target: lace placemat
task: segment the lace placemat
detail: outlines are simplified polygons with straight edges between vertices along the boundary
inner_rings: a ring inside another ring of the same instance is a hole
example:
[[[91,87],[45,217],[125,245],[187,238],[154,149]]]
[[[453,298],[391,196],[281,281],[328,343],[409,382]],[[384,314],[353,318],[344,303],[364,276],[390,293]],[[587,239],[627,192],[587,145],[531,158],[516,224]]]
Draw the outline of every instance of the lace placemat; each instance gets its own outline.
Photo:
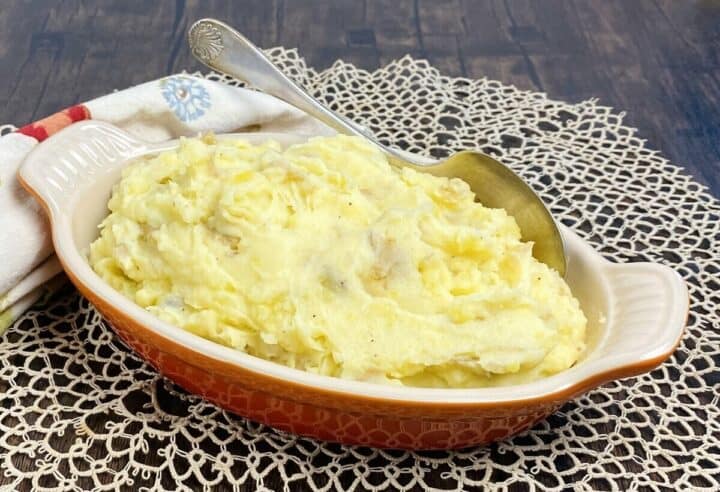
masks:
[[[71,287],[48,304],[28,312],[0,340],[0,482],[10,490],[76,489],[191,490],[206,488],[237,490],[460,490],[482,485],[502,490],[720,490],[720,203],[702,186],[653,151],[622,122],[622,115],[591,100],[574,105],[548,99],[544,94],[522,91],[495,81],[445,77],[425,62],[406,57],[372,73],[339,61],[321,73],[307,67],[294,50],[274,49],[269,52],[275,62],[332,108],[371,128],[383,141],[419,153],[439,155],[466,148],[478,148],[503,160],[530,182],[557,216],[608,258],[618,261],[653,261],[673,266],[689,283],[692,304],[687,333],[672,359],[650,374],[609,384],[568,404],[550,418],[516,438],[487,447],[454,452],[404,452],[340,446],[284,434],[227,413],[164,380],[123,345],[90,306]],[[209,78],[235,84],[239,82],[210,73]]]

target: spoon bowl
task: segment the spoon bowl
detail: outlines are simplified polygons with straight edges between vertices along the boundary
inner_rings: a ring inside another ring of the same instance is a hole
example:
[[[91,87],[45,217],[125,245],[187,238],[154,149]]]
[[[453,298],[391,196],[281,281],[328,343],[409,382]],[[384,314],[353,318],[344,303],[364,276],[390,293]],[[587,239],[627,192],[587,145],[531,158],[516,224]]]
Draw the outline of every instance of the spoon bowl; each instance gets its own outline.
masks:
[[[480,152],[467,150],[458,152],[443,160],[433,161],[387,147],[376,139],[368,130],[334,113],[310,95],[281,71],[249,40],[226,24],[214,19],[201,19],[193,24],[187,34],[193,55],[210,68],[246,81],[267,93],[285,101],[306,112],[340,133],[364,137],[382,149],[392,165],[399,168],[408,167],[440,177],[458,178],[468,183],[479,202],[488,207],[505,209],[516,221],[520,229],[522,240],[533,243],[533,256],[564,276],[566,271],[565,247],[556,223],[542,201],[532,189],[509,168],[491,157]]]
[[[514,217],[520,229],[522,240],[533,243],[533,256],[557,271],[561,276],[565,276],[566,266],[564,247],[561,235],[553,218],[543,203],[530,187],[508,168],[486,154],[474,151],[460,151],[435,164],[424,166],[411,165],[406,161],[398,162],[394,156],[390,156],[390,162],[399,167],[413,167],[420,171],[443,177],[456,177],[468,183],[477,200],[487,207],[505,209],[510,216]]]

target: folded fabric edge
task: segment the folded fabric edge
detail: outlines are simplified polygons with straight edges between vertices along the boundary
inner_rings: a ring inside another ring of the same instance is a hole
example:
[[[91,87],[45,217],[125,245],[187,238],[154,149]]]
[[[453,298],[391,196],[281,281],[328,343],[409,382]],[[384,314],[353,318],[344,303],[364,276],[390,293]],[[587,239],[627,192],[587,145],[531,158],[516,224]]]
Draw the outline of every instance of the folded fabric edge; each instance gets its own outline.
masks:
[[[54,254],[33,270],[6,293],[0,297],[0,314],[25,296],[49,280],[53,278],[63,270],[56,256]]]
[[[0,337],[11,326],[31,307],[38,302],[42,302],[48,299],[64,285],[67,281],[67,277],[63,274],[58,274],[43,285],[40,285],[23,296],[5,310],[0,312]]]

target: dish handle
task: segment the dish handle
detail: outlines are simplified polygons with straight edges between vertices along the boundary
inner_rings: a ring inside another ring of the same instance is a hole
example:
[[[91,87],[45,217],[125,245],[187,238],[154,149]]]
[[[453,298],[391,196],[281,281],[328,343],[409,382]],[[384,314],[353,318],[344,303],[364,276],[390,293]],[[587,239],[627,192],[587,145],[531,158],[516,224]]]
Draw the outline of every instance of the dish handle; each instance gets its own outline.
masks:
[[[607,315],[609,326],[615,327],[608,335],[603,351],[608,361],[612,360],[626,367],[636,367],[640,373],[658,365],[673,353],[681,338],[687,322],[689,303],[687,287],[684,281],[677,272],[666,266],[653,263],[632,263],[630,264],[611,264],[606,267],[606,277],[610,283],[611,301]]]
[[[147,143],[110,124],[98,121],[82,121],[69,126],[39,145],[30,152],[18,171],[18,177],[22,185],[45,205],[51,215],[55,215],[60,211],[72,205],[72,201],[77,198],[77,190],[87,183],[97,179],[96,174],[110,174],[129,159],[143,153],[148,147]]]

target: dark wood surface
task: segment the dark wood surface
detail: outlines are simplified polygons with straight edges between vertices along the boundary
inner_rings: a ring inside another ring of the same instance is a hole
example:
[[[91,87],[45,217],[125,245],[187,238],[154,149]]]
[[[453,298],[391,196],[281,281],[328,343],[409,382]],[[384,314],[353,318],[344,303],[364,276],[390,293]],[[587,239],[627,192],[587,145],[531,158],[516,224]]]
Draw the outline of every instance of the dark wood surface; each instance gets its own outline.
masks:
[[[370,70],[408,53],[428,60],[448,75],[493,78],[523,88],[548,92],[549,97],[571,101],[598,98],[601,103],[627,112],[626,123],[639,128],[639,134],[674,163],[681,165],[720,196],[720,1],[646,0],[537,0],[474,1],[452,0],[257,0],[75,1],[44,0],[32,1],[0,0],[0,123],[26,124],[63,108],[112,91],[181,70],[204,70],[189,54],[184,36],[189,25],[199,17],[212,16],[229,22],[262,47],[276,46],[296,47],[312,67],[325,68],[340,58]]]
[[[185,34],[190,22],[208,15],[228,21],[261,46],[297,47],[312,67],[325,68],[339,58],[371,70],[407,53],[427,59],[448,75],[494,78],[524,88],[548,92],[550,97],[572,101],[595,97],[602,103],[627,111],[627,123],[639,128],[639,134],[672,161],[681,165],[720,196],[720,1],[702,0],[551,0],[464,1],[460,0],[233,0],[118,1],[0,0],[0,121],[20,124],[30,122],[67,106],[124,87],[184,69],[203,69],[186,49]]]

